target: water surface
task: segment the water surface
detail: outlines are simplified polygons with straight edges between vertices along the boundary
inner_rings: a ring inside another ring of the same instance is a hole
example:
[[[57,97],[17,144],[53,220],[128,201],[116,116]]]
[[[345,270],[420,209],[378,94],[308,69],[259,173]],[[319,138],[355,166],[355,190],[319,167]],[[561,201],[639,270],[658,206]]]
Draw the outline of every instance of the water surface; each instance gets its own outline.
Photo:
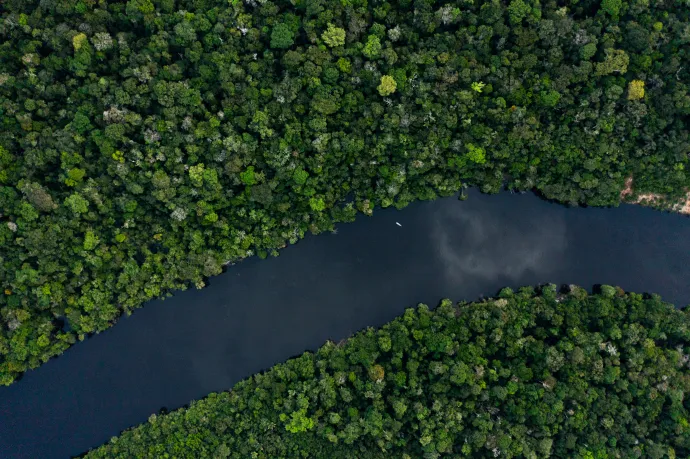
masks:
[[[11,387],[0,387],[0,458],[65,458],[101,444],[127,427],[140,423],[163,407],[174,409],[215,391],[225,390],[243,378],[331,339],[337,341],[364,327],[381,325],[420,301],[435,306],[440,298],[471,300],[495,294],[500,288],[544,283],[577,284],[589,288],[598,283],[616,284],[627,290],[661,293],[665,300],[684,306],[690,299],[690,218],[626,204],[616,209],[571,209],[541,200],[532,194],[487,196],[473,191],[465,202],[452,198],[414,204],[402,211],[378,210],[371,219],[360,215],[355,223],[339,225],[337,233],[310,237],[282,251],[278,258],[248,260],[230,268],[203,290],[182,292],[164,301],[153,301],[113,328],[71,348],[67,353],[28,373]]]

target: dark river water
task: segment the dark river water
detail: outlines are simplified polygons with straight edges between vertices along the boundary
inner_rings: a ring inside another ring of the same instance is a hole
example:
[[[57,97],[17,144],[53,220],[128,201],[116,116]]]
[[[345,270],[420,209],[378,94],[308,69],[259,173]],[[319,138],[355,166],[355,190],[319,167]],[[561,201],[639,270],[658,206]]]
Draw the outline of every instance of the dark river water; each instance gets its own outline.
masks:
[[[165,407],[172,410],[213,392],[227,389],[240,380],[308,349],[315,349],[328,339],[339,340],[364,327],[381,325],[420,301],[435,306],[441,298],[472,300],[495,294],[500,288],[547,283],[574,283],[590,289],[597,283],[618,285],[627,290],[659,293],[667,300],[683,306],[690,301],[690,218],[627,205],[614,209],[571,209],[543,201],[531,194],[486,196],[473,191],[465,202],[452,198],[414,204],[402,211],[380,210],[371,219],[360,215],[355,223],[339,225],[337,233],[309,237],[268,260],[252,259],[230,267],[225,274],[211,279],[210,286],[200,291],[185,291],[163,301],[153,301],[109,330],[73,347],[64,355],[27,374],[11,387],[0,387],[0,458],[67,458],[101,444],[125,428],[146,421],[149,415]]]

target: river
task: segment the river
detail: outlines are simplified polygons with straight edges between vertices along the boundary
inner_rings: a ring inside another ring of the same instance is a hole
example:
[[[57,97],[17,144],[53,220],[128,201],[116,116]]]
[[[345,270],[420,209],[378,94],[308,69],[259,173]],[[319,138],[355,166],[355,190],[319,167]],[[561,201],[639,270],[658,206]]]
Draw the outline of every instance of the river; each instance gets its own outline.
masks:
[[[589,289],[596,283],[605,283],[640,292],[657,292],[666,300],[684,306],[690,299],[690,218],[625,204],[618,208],[568,208],[542,200],[531,194],[482,195],[471,190],[467,202],[451,198],[412,204],[403,211],[379,210],[370,218],[359,215],[356,222],[337,226],[337,233],[308,237],[271,260],[250,259],[231,267],[202,290],[181,292],[163,301],[153,301],[111,329],[74,346],[62,356],[28,373],[15,385],[0,388],[0,456],[4,458],[65,458],[87,451],[165,407],[172,410],[215,391],[226,390],[241,379],[331,339],[338,341],[366,326],[379,326],[420,301],[435,306],[442,297],[470,301],[495,294],[500,288],[547,283],[578,284]]]

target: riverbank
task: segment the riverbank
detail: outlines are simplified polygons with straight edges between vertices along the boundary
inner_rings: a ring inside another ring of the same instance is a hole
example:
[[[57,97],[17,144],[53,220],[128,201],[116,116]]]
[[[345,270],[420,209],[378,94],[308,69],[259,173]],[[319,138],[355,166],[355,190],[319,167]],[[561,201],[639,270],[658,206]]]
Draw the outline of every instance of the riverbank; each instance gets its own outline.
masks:
[[[0,384],[10,384],[27,369],[36,368],[92,333],[102,332],[147,301],[184,288],[203,285],[229,262],[271,255],[309,233],[332,231],[335,224],[380,207],[403,207],[411,202],[452,195],[466,185],[497,193],[508,176],[512,190],[538,189],[549,199],[592,206],[617,205],[622,176],[644,179],[645,189],[674,194],[690,188],[690,176],[685,175],[689,72],[681,63],[690,52],[685,34],[690,10],[656,2],[595,7],[587,2],[465,2],[461,8],[403,2],[384,7],[364,1],[325,1],[322,6],[299,8],[285,0],[257,7],[255,1],[186,0],[183,15],[168,1],[151,0],[58,2],[3,1],[0,36],[0,109],[4,119],[0,135],[0,311]]]
[[[339,341],[368,326],[379,327],[418,303],[435,304],[440,297],[469,300],[495,295],[500,288],[545,283],[591,286],[601,282],[631,291],[659,293],[664,300],[680,305],[688,304],[690,279],[690,220],[682,216],[627,204],[614,208],[571,208],[546,201],[531,193],[487,195],[471,188],[464,202],[454,197],[412,204],[402,212],[378,208],[372,217],[358,216],[355,222],[338,225],[338,232],[311,236],[283,250],[278,258],[250,258],[209,279],[208,287],[178,292],[169,299],[152,301],[107,331],[97,335],[37,369],[26,373],[19,384],[0,388],[0,442],[3,459],[64,459],[99,445],[165,407],[172,411],[212,392],[223,391],[247,377],[308,350],[315,350],[327,340]]]
[[[690,316],[655,296],[644,296],[605,285],[594,295],[572,284],[560,292],[555,285],[547,285],[536,291],[530,286],[517,291],[502,289],[496,298],[470,303],[443,300],[434,311],[422,303],[377,330],[370,327],[339,344],[328,342],[314,353],[308,352],[240,382],[229,391],[211,395],[171,414],[149,416],[149,420],[85,455],[89,459],[177,457],[181,458],[219,457],[268,459],[278,457],[325,457],[339,459],[402,457],[437,457],[452,453],[475,457],[638,457],[645,453],[652,457],[687,457],[690,452],[690,414],[681,401],[690,388]]]
[[[625,181],[625,188],[620,192],[621,200],[626,203],[635,204],[660,209],[666,210],[686,215],[690,215],[690,193],[689,191],[685,199],[679,199],[677,203],[671,204],[667,203],[667,198],[661,194],[649,193],[645,193],[635,194],[632,176]]]

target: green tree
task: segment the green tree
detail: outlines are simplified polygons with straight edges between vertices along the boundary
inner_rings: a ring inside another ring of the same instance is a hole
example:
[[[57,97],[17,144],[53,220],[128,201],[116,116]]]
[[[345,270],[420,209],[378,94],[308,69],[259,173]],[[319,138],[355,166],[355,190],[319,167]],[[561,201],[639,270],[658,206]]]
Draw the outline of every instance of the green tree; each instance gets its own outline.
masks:
[[[65,199],[65,204],[70,210],[76,214],[82,214],[88,212],[88,201],[82,197],[79,193],[73,193]]]
[[[484,149],[476,146],[472,144],[467,144],[467,150],[468,150],[466,155],[469,160],[473,162],[478,164],[482,164],[486,163],[486,158]]]
[[[83,246],[85,250],[93,250],[98,244],[100,242],[98,237],[92,231],[88,231],[85,235]]]
[[[88,43],[88,39],[85,33],[79,33],[72,38],[72,41],[73,47],[75,51],[76,52],[80,50]]]
[[[550,90],[546,91],[541,91],[540,96],[541,102],[544,106],[549,107],[555,107],[561,99],[561,94],[554,90]]]
[[[511,0],[508,9],[509,19],[512,24],[519,24],[523,19],[529,15],[531,11],[531,7],[526,3],[522,0]]]
[[[622,0],[601,0],[601,9],[607,13],[614,18],[618,18],[622,5],[623,5]]]
[[[629,56],[624,50],[616,49],[605,49],[605,58],[604,62],[598,63],[596,65],[596,75],[608,75],[614,73],[623,74],[627,72],[629,61]]]
[[[335,26],[329,23],[327,29],[323,33],[321,37],[326,44],[331,47],[343,46],[345,43],[346,33],[344,29]]]
[[[257,183],[254,166],[249,166],[245,171],[240,174],[240,177],[243,183],[248,186],[251,186]]]
[[[377,89],[380,95],[384,97],[395,93],[396,89],[396,81],[391,75],[385,75],[381,77],[380,83]]]
[[[642,80],[632,80],[628,85],[628,97],[627,95],[628,100],[639,100],[644,98],[645,92],[644,88],[645,84]]]
[[[325,201],[321,198],[313,198],[315,197],[311,198],[310,199],[309,203],[312,210],[316,212],[320,212],[326,209]]]
[[[471,88],[476,92],[481,93],[486,85],[485,83],[481,82],[474,82],[471,84]]]
[[[364,47],[362,52],[368,59],[373,60],[378,58],[381,54],[382,46],[379,37],[375,35],[369,35],[366,43]]]
[[[271,48],[278,49],[286,49],[291,47],[294,43],[295,38],[294,34],[288,25],[284,23],[280,23],[273,27],[270,44]]]
[[[282,417],[281,415],[281,420],[290,420],[285,425],[285,430],[293,434],[298,433],[305,432],[312,429],[315,425],[314,420],[306,416],[306,410],[303,409],[292,413],[289,417]]]
[[[586,43],[581,49],[580,54],[583,60],[588,60],[596,54],[597,50],[596,44],[592,43]]]
[[[301,185],[305,184],[309,176],[308,172],[302,169],[298,169],[294,171],[293,176],[294,180],[297,185]]]

